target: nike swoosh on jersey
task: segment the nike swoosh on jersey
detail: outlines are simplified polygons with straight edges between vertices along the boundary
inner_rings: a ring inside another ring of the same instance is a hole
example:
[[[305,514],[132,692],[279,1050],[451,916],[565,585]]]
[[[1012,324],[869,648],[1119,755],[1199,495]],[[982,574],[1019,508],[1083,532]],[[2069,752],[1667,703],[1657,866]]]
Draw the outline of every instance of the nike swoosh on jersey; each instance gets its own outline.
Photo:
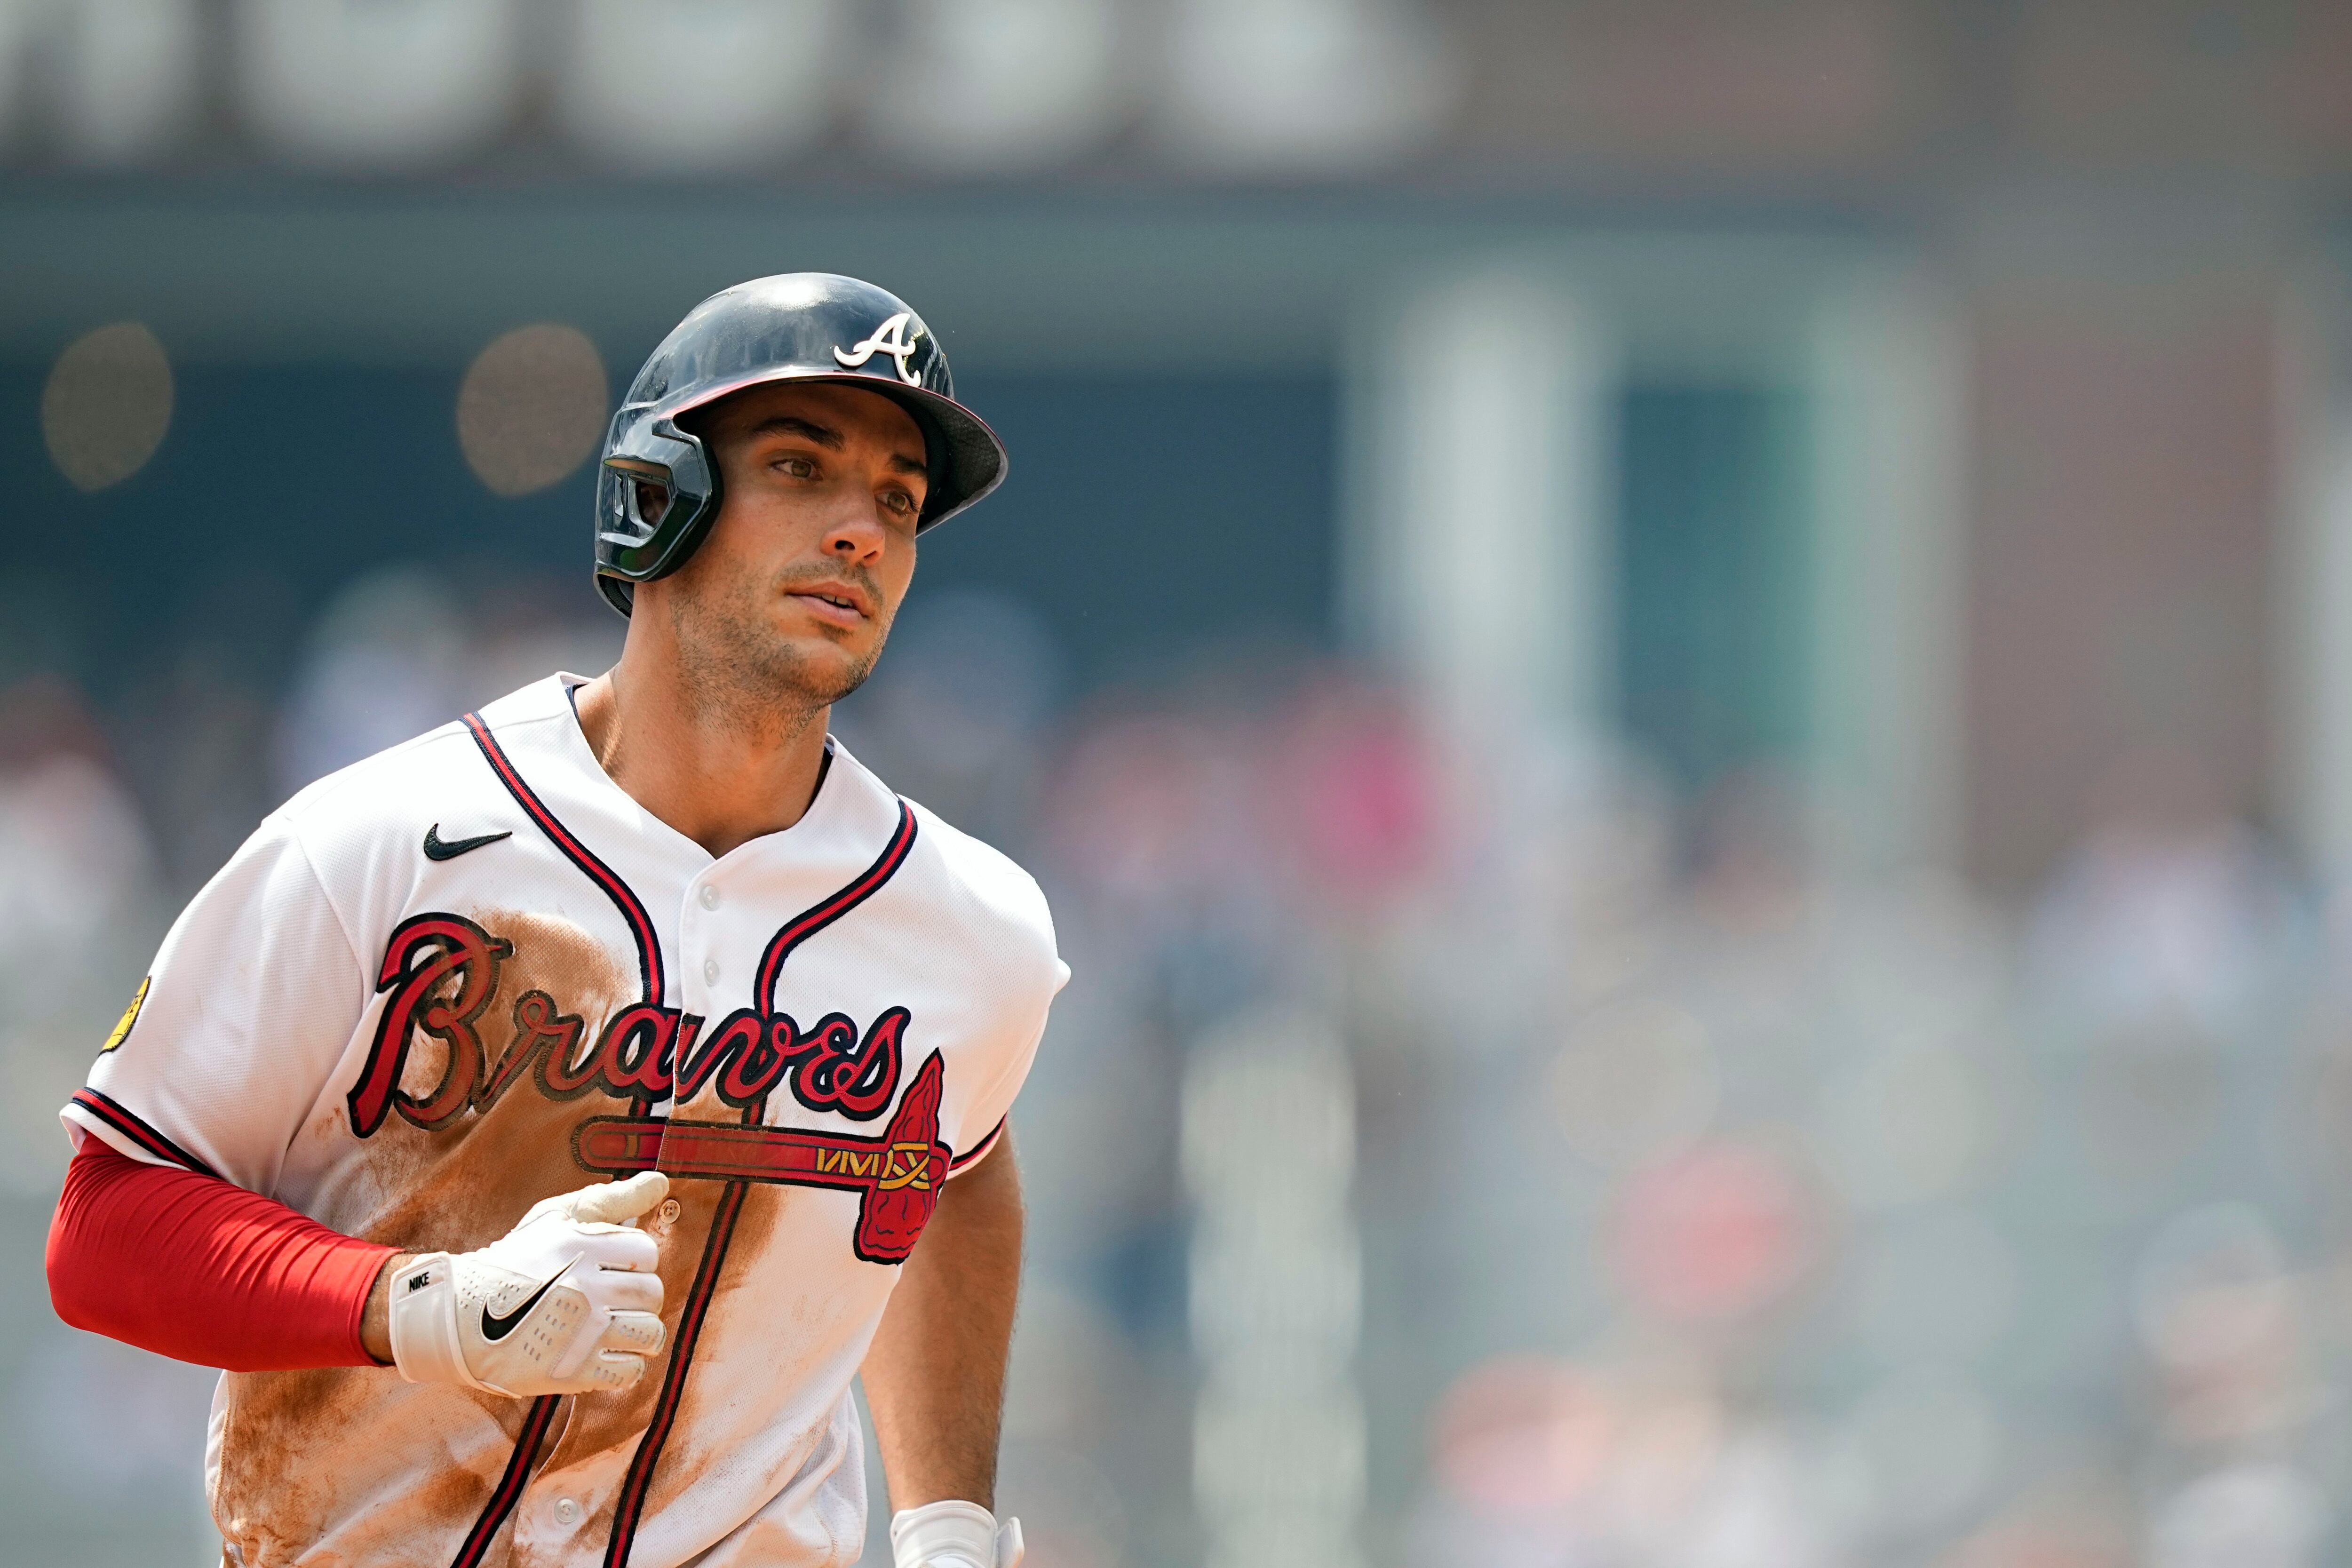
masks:
[[[431,860],[445,861],[488,845],[512,837],[511,829],[453,841],[444,841],[437,836],[438,822],[429,826],[423,842],[424,854]]]
[[[510,1313],[503,1315],[493,1314],[486,1303],[482,1310],[481,1329],[485,1340],[495,1342],[506,1337],[531,1310],[535,1306],[570,1270],[569,1264],[543,1284]]]

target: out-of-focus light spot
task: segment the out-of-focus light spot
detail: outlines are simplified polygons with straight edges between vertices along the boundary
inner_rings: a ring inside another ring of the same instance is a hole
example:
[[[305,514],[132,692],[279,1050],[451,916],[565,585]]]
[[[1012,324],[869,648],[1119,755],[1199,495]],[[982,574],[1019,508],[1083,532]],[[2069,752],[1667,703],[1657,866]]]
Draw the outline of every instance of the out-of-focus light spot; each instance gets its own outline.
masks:
[[[910,0],[903,20],[903,43],[880,61],[874,90],[861,96],[861,113],[874,142],[933,169],[982,174],[1034,170],[1074,158],[1108,137],[1125,114],[1129,90],[1120,47],[1124,5],[1117,0]]]
[[[1906,1049],[1864,1057],[1830,1090],[1823,1100],[1822,1149],[1841,1195],[1859,1208],[1884,1209],[1944,1195],[1964,1184],[1981,1167],[1990,1137],[1989,1103],[1992,1090],[1983,1071],[1957,1049],[1940,1047]]]
[[[1997,1412],[1976,1384],[1956,1372],[1925,1366],[1893,1374],[1864,1396],[1844,1422],[1840,1466],[1865,1529],[1878,1534],[1906,1534],[1946,1525],[1976,1502],[1990,1484],[2000,1450],[2001,1426]]]
[[[70,344],[50,371],[41,402],[41,426],[50,458],[68,480],[86,492],[102,489],[130,479],[152,458],[169,428],[173,405],[173,379],[168,357],[152,332],[141,323],[126,321],[100,328]]]
[[[79,0],[64,9],[64,47],[56,81],[64,139],[75,155],[97,163],[128,162],[167,150],[190,121],[196,105],[202,51],[202,21],[195,0]]]
[[[1486,1363],[1462,1375],[1444,1394],[1436,1419],[1434,1464],[1444,1483],[1456,1496],[1486,1508],[1530,1512],[1553,1509],[1572,1501],[1593,1485],[1609,1458],[1617,1423],[1603,1389],[1566,1363],[1531,1356],[1515,1356]]]
[[[2109,783],[2108,819],[2072,855],[2041,903],[2032,937],[2032,963],[2049,996],[2081,1029],[2124,1042],[2189,1033],[2225,1037],[2256,1008],[2283,953],[2294,950],[2297,897],[2279,866],[2249,828],[2215,814],[2221,791],[2202,758],[2161,749],[2119,760]]]
[[[2208,1475],[2189,1483],[2158,1508],[2151,1526],[2147,1560],[2149,1568],[2308,1568],[2321,1561],[2319,1554],[2334,1519],[2326,1495],[2312,1479],[2294,1468],[2274,1463],[2247,1462]]]
[[[1461,73],[1444,38],[1413,0],[1179,0],[1169,20],[1168,71],[1158,130],[1171,153],[1188,163],[1241,174],[1336,173],[1377,166],[1413,148],[1439,132],[1456,98]]]
[[[1620,1281],[1638,1303],[1663,1318],[1685,1323],[1727,1322],[1748,1316],[1778,1300],[1801,1278],[1813,1246],[1808,1204],[1796,1178],[1779,1158],[1762,1149],[1718,1142],[1642,1171],[1627,1183],[1612,1217],[1611,1255]]]
[[[1696,1391],[1653,1390],[1646,1398],[1620,1399],[1621,1423],[1612,1448],[1612,1508],[1624,1532],[1636,1542],[1657,1543],[1689,1527],[1693,1507],[1722,1457],[1727,1436],[1724,1412],[1713,1397]],[[1672,1560],[1670,1552],[1645,1552],[1648,1561]]]
[[[468,465],[488,489],[502,496],[520,496],[551,486],[572,473],[599,446],[609,410],[605,371],[594,346],[577,328],[543,322],[512,331],[493,341],[474,361],[461,384],[456,414],[459,441]]]
[[[254,130],[292,161],[334,167],[394,169],[430,164],[476,148],[499,132],[512,112],[516,88],[517,26],[510,0],[238,0],[235,37],[242,107]],[[664,102],[692,96],[666,91]]]
[[[837,0],[675,0],[651,6],[635,0],[577,0],[569,50],[557,82],[556,108],[566,132],[574,141],[620,167],[650,172],[714,172],[756,165],[805,145],[824,133],[843,74],[848,13]],[[894,103],[906,102],[902,80],[882,89]]]
[[[2159,1364],[2191,1373],[2239,1361],[2263,1351],[2292,1327],[2293,1289],[2276,1236],[2262,1214],[2242,1205],[2215,1205],[2174,1218],[2151,1241],[2137,1268],[2134,1291],[2135,1313],[2143,1342]]]
[[[1854,1289],[1855,1324],[1870,1348],[1889,1363],[1965,1358],[1988,1349],[2011,1326],[2015,1311],[2019,1268],[2015,1252],[1987,1219],[1968,1211],[1948,1211],[1897,1224],[1866,1247],[1860,1258]]]
[[[1553,1069],[1549,1085],[1551,1103],[1573,1151],[1594,1163],[1612,1166],[1632,1163],[1674,1150],[1703,1133],[1717,1110],[1717,1090],[1706,1030],[1690,1012],[1661,1000],[1642,998],[1604,1005],[1576,1025]]]

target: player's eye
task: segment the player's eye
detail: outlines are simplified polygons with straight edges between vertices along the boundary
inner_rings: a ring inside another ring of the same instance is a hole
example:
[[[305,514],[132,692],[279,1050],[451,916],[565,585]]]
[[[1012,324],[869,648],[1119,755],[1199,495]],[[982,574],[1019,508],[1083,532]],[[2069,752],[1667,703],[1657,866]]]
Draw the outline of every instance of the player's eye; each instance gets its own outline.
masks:
[[[918,510],[912,497],[905,490],[889,490],[882,496],[883,504],[893,513],[901,516],[910,515]]]
[[[815,478],[816,466],[814,460],[804,457],[787,457],[778,460],[774,467],[791,477],[801,479]]]

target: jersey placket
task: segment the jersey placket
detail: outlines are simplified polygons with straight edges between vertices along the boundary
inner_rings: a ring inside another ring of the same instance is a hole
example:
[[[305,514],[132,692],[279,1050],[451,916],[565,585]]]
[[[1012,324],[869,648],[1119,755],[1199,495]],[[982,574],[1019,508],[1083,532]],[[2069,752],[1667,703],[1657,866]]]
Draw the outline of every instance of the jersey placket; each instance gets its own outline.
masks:
[[[512,1545],[518,1562],[533,1556],[541,1528],[568,1547],[581,1523],[595,1510],[581,1495],[586,1477],[548,1468],[534,1479],[530,1470],[543,1446],[551,1463],[556,1448],[544,1440],[558,1414],[559,1397],[548,1394],[532,1402],[505,1469],[452,1563],[452,1568],[477,1568],[509,1514],[515,1515]],[[669,988],[662,944],[648,909],[633,888],[564,825],[527,782],[478,714],[467,713],[462,721],[501,784],[560,853],[604,892],[621,916],[635,946],[641,989],[640,1006],[663,1008]],[[651,1100],[633,1101],[631,1108],[641,1120],[652,1110]],[[616,1528],[614,1543],[625,1562],[625,1542]]]

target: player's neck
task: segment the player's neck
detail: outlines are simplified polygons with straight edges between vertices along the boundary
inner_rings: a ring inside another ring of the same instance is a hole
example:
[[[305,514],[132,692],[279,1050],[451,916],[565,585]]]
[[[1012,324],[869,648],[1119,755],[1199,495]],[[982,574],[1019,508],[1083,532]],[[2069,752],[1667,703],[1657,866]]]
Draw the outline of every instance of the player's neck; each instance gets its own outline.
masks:
[[[574,705],[590,748],[609,776],[640,805],[717,858],[755,837],[789,828],[803,816],[813,801],[823,771],[828,708],[819,707],[780,722],[747,724],[719,707],[694,700],[625,657],[614,669],[577,689]]]

